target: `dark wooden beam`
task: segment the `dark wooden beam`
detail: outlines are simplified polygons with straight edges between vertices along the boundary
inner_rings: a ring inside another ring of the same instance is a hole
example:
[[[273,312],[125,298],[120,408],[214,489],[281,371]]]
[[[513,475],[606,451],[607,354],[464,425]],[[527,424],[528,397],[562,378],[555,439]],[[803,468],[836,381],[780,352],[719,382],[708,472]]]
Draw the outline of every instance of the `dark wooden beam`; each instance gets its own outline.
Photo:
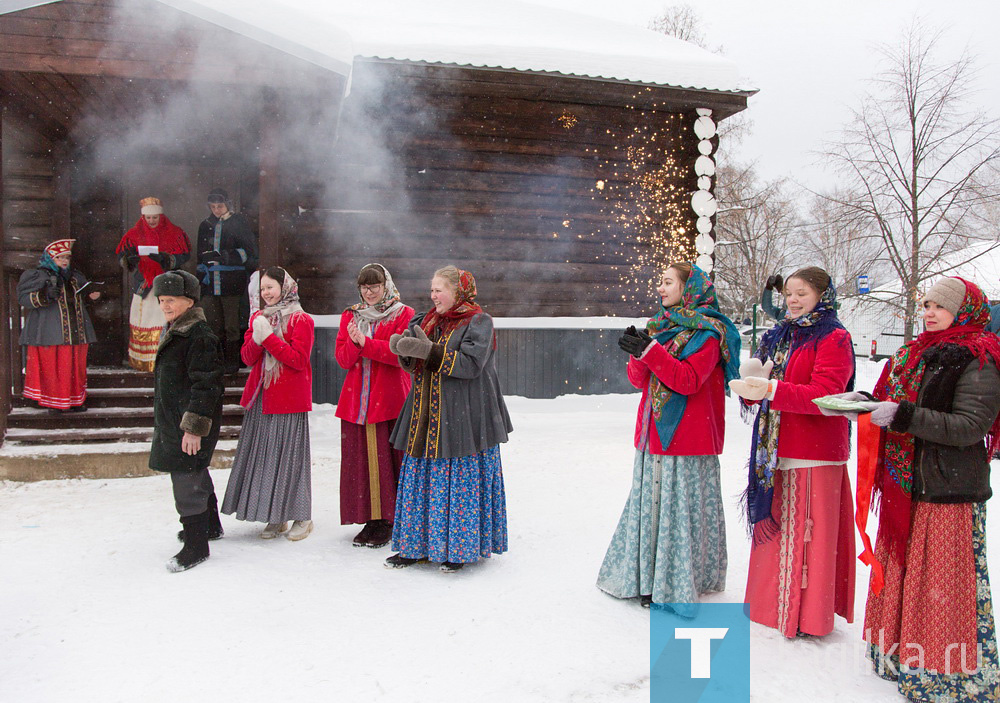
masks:
[[[5,265],[5,238],[3,217],[0,217],[0,309],[3,313],[4,323],[0,325],[0,445],[2,445],[6,432],[8,415],[11,409],[12,393],[12,362],[10,325],[5,321],[14,313],[9,294],[8,274]],[[4,91],[0,89],[0,205],[4,202],[3,134],[4,110],[6,96]]]
[[[279,219],[280,195],[280,172],[281,156],[279,147],[281,135],[281,119],[278,101],[272,91],[266,91],[264,99],[266,106],[261,112],[259,163],[259,230],[258,234],[260,266],[264,268],[282,264],[279,260],[280,244]]]

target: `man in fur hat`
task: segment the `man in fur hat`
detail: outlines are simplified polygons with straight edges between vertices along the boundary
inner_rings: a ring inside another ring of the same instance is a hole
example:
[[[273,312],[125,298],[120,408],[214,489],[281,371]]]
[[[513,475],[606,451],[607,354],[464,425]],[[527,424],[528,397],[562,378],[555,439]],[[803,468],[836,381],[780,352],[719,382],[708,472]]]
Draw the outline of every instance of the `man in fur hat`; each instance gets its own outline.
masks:
[[[166,326],[160,338],[154,365],[154,431],[149,461],[150,468],[170,473],[175,503],[183,528],[178,536],[184,543],[183,549],[168,562],[167,569],[174,572],[186,570],[209,558],[208,541],[223,536],[213,483],[208,468],[219,436],[222,411],[223,371],[218,352],[218,339],[207,324],[203,310],[195,305],[200,297],[200,283],[194,275],[182,270],[160,274],[153,281],[152,290],[166,319]]]
[[[208,204],[211,214],[200,224],[198,234],[198,272],[202,285],[202,304],[208,323],[217,336],[224,341],[225,373],[234,373],[239,369],[242,340],[241,328],[245,329],[249,311],[246,299],[249,275],[258,267],[257,239],[245,217],[232,211],[228,193],[224,189],[216,188],[208,194]]]

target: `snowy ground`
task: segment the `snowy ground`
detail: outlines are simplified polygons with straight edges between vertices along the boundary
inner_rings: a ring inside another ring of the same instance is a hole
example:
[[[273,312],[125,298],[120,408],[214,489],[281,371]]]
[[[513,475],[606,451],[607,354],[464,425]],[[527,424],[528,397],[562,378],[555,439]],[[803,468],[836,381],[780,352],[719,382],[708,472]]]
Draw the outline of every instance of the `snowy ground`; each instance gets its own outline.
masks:
[[[0,643],[0,701],[171,701],[183,700],[292,701],[648,701],[648,613],[632,602],[617,601],[594,588],[595,576],[630,486],[632,430],[637,394],[533,400],[508,398],[516,431],[502,450],[509,512],[510,551],[449,576],[428,565],[395,572],[381,567],[388,550],[354,549],[349,543],[357,528],[338,525],[339,432],[330,406],[312,413],[315,533],[303,542],[258,540],[259,527],[223,517],[227,537],[212,544],[212,559],[187,573],[169,574],[163,564],[178,549],[169,478],[55,481],[32,484],[0,483]],[[838,619],[835,632],[826,638],[786,641],[775,632],[753,624],[753,693],[757,701],[899,701],[893,687],[867,672],[860,642],[868,570],[859,563],[855,625]],[[729,589],[716,600],[737,602],[743,597],[749,548],[736,508],[750,436],[732,401],[722,462],[729,529]],[[877,367],[861,361],[859,388],[871,388]],[[221,495],[228,471],[212,472]]]

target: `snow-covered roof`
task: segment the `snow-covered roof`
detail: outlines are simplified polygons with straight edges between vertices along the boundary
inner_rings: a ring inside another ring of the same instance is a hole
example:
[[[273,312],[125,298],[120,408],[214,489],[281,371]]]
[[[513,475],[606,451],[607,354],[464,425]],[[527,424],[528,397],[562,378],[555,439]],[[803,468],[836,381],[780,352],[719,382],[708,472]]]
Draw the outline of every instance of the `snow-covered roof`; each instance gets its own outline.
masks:
[[[237,32],[269,46],[346,76],[357,58],[549,73],[598,79],[744,94],[756,92],[741,79],[735,62],[693,45],[640,27],[516,0],[353,0],[157,0],[162,4]],[[0,0],[0,15],[54,0]]]

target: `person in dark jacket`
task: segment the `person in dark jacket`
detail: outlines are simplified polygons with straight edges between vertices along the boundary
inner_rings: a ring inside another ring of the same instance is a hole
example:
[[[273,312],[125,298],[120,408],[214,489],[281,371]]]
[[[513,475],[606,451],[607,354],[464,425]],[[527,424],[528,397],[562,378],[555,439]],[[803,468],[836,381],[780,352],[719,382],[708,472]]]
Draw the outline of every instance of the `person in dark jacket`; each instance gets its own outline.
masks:
[[[506,507],[499,444],[507,441],[512,426],[500,389],[495,360],[496,344],[492,318],[476,303],[476,283],[471,274],[448,265],[436,271],[431,281],[432,310],[414,315],[404,333],[390,336],[389,350],[399,356],[401,368],[413,374],[413,384],[389,439],[395,448],[405,452],[399,483],[391,548],[399,552],[385,560],[388,568],[403,568],[425,559],[441,563],[441,571],[454,572],[468,564],[507,551]]]
[[[156,353],[154,373],[154,431],[149,461],[149,468],[170,473],[176,507],[184,530],[178,535],[184,543],[183,549],[167,563],[168,570],[176,572],[188,569],[207,559],[209,555],[208,540],[221,538],[223,532],[218,513],[214,487],[208,468],[219,436],[222,411],[222,369],[218,353],[218,340],[207,324],[202,309],[195,306],[200,296],[200,287],[197,278],[184,270],[160,274],[154,279],[152,289],[167,322]]]
[[[897,683],[899,692],[912,700],[980,701],[995,697],[998,657],[985,547],[985,501],[991,497],[989,461],[1000,441],[1000,339],[984,330],[990,319],[987,298],[974,283],[948,276],[931,287],[923,299],[925,331],[894,354],[873,391],[877,404],[869,405],[871,425],[887,428],[879,434],[874,471],[863,471],[859,461],[859,497],[873,491],[880,496],[879,524],[874,555],[866,552],[873,564],[864,630],[874,668],[881,677]],[[846,400],[862,400],[861,394],[842,394]]]
[[[23,396],[55,411],[85,410],[88,344],[97,340],[82,297],[87,282],[84,274],[70,267],[73,239],[61,239],[46,246],[37,268],[25,271],[20,277],[17,287],[18,303],[28,311],[18,343],[26,347],[25,374]],[[85,295],[95,301],[101,294],[92,289]]]
[[[249,309],[246,298],[249,276],[258,266],[257,238],[243,215],[233,212],[228,194],[224,189],[216,188],[208,194],[208,206],[212,214],[200,224],[198,232],[198,274],[201,279],[202,307],[209,325],[224,344],[225,373],[235,373],[240,366],[241,329],[245,328]]]

